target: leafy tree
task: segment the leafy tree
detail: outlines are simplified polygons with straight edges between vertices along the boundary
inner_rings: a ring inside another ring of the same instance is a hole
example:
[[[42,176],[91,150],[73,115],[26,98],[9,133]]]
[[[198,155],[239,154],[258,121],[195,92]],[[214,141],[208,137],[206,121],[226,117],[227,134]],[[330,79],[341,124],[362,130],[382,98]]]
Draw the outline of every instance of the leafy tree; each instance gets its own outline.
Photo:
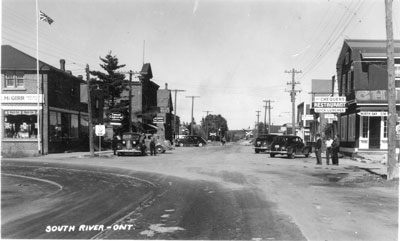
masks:
[[[119,98],[123,90],[127,88],[127,84],[125,80],[125,75],[116,71],[119,69],[125,67],[125,65],[119,65],[118,59],[115,55],[113,56],[111,51],[103,58],[99,57],[102,62],[100,66],[106,73],[98,71],[90,71],[90,74],[97,77],[95,84],[98,84],[100,88],[105,91],[105,102],[109,107],[111,109],[115,107],[115,102],[117,98]]]
[[[206,133],[208,130],[208,133],[217,133],[219,140],[219,137],[226,136],[226,132],[230,129],[228,129],[228,125],[226,119],[219,114],[217,115],[208,114],[205,118],[202,119],[201,124],[201,129]]]

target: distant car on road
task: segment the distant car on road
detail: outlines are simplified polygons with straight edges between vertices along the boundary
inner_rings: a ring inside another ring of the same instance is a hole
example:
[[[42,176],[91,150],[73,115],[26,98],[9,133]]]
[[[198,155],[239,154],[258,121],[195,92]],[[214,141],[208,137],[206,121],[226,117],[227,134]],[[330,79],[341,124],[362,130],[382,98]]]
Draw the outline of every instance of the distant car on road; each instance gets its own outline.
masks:
[[[306,146],[301,138],[297,136],[285,135],[281,135],[283,136],[278,136],[274,138],[273,142],[271,143],[271,147],[270,156],[273,157],[277,154],[286,155],[290,158],[295,158],[295,155],[305,155],[305,158],[309,156],[311,152],[311,146]]]
[[[116,150],[113,152],[115,153],[119,156],[127,154],[132,155],[145,155],[146,153],[146,147],[143,141],[142,135],[140,133],[132,132],[126,132],[122,134],[121,140],[118,141],[115,145]]]
[[[271,149],[271,144],[273,140],[277,135],[275,134],[264,134],[266,135],[261,135],[256,138],[254,142],[254,145],[255,153],[265,152],[269,153]]]
[[[187,135],[189,136],[185,136],[181,137],[175,141],[175,146],[181,146],[179,147],[188,146],[197,146],[201,147],[207,144],[206,140],[199,136],[193,135]]]

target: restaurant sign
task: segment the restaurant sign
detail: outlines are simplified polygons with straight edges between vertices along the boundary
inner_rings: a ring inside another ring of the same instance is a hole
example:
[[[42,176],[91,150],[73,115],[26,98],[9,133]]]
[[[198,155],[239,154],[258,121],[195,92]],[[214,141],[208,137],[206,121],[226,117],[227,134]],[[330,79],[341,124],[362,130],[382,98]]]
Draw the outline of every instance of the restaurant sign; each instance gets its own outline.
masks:
[[[344,113],[346,110],[346,97],[341,96],[338,96],[334,97],[316,97],[314,98],[313,107],[315,112],[318,113]]]

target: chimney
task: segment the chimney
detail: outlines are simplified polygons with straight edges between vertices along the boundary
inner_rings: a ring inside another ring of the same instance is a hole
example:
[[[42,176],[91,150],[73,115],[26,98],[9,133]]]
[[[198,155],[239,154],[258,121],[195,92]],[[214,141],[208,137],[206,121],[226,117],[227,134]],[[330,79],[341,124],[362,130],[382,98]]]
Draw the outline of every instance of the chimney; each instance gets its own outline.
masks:
[[[168,90],[168,83],[165,83],[165,89]]]
[[[65,60],[64,59],[60,59],[60,69],[63,71],[65,71]]]

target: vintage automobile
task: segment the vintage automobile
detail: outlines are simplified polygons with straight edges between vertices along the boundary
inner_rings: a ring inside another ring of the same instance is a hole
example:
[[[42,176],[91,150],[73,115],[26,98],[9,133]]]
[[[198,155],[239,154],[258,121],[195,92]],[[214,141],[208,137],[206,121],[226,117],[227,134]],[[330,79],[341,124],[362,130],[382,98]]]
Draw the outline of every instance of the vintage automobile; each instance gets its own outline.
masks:
[[[202,137],[194,135],[186,135],[188,136],[183,136],[179,138],[175,141],[175,146],[181,146],[179,147],[188,146],[197,146],[201,147],[207,144],[206,139],[205,141]]]
[[[156,152],[159,154],[164,153],[168,150],[173,150],[174,148],[169,140],[164,140],[166,139],[162,136],[157,134],[154,134],[154,136],[156,140]],[[145,136],[145,142],[147,150],[148,152],[150,149],[150,143],[152,135],[153,134],[146,133]]]
[[[140,133],[132,132],[126,132],[121,135],[121,140],[115,141],[117,142],[113,145],[114,147],[114,153],[118,155],[118,156],[125,155],[145,155],[146,153],[146,147],[143,141],[142,135]]]
[[[254,146],[255,152],[256,153],[264,152],[269,153],[271,149],[271,144],[274,138],[275,137],[278,135],[274,134],[264,134],[266,135],[261,135],[256,138],[254,142]]]
[[[311,146],[306,146],[301,138],[297,136],[287,135],[281,135],[283,136],[278,136],[274,138],[273,142],[271,143],[271,147],[270,156],[273,157],[278,154],[285,155],[286,155],[290,158],[295,158],[296,155],[303,155],[308,158],[311,152]]]

